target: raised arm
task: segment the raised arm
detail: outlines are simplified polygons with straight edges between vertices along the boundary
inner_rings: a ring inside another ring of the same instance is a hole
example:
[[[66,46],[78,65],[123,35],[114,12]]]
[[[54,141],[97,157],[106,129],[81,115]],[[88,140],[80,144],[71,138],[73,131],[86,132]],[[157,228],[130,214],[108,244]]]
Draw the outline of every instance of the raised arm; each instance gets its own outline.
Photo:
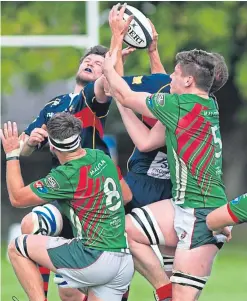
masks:
[[[152,22],[149,19],[150,24],[152,28],[153,36],[153,40],[149,47],[148,48],[148,56],[149,54],[151,73],[154,74],[158,73],[162,73],[166,74],[166,70],[164,68],[160,59],[160,56],[158,50],[158,34]]]
[[[137,148],[142,152],[148,152],[156,149],[165,145],[165,126],[160,123],[159,121],[154,125],[152,129],[150,129],[134,114],[132,110],[129,109],[122,106],[121,104],[117,103],[117,105],[126,129],[130,137]]]
[[[114,49],[116,50],[118,59],[115,68],[117,73],[122,76],[123,74],[122,48],[123,40],[124,36],[128,29],[129,25],[133,18],[131,15],[125,22],[123,19],[123,15],[126,7],[125,3],[119,11],[118,10],[120,4],[116,4],[111,10],[109,14],[109,24],[111,29],[112,35],[111,39],[110,52]],[[104,76],[102,76],[98,79],[97,79],[94,86],[96,99],[98,102],[103,103],[107,101],[109,97],[105,94],[109,87],[106,87],[107,83],[104,79]]]
[[[105,59],[104,68],[104,74],[109,84],[110,88],[111,95],[119,102],[124,106],[134,110],[135,111],[148,117],[154,118],[154,117],[147,107],[146,104],[146,98],[151,94],[144,92],[134,92],[130,89],[128,85],[117,73],[114,68],[115,63],[117,60],[117,49],[114,50],[111,56],[108,52]]]

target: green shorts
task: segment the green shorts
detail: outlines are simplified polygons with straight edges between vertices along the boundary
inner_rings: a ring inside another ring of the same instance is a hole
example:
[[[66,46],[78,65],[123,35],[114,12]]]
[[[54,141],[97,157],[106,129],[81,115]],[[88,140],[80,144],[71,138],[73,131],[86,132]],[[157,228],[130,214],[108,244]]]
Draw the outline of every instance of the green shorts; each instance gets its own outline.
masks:
[[[51,261],[57,270],[57,273],[62,276],[63,280],[67,282],[69,288],[77,288],[87,295],[88,290],[92,290],[94,294],[104,301],[112,300],[113,301],[120,301],[123,295],[126,291],[134,273],[134,266],[131,254],[117,252],[101,251],[84,246],[81,240],[75,238],[71,240],[59,237],[49,237],[47,244],[47,251]]]
[[[174,224],[174,228],[177,234],[179,240],[177,248],[189,250],[195,248],[205,245],[210,244],[214,244],[220,249],[223,245],[226,240],[225,236],[221,234],[214,236],[212,231],[208,229],[206,222],[206,218],[208,214],[216,208],[183,208],[177,205],[172,201],[174,207],[175,213]]]

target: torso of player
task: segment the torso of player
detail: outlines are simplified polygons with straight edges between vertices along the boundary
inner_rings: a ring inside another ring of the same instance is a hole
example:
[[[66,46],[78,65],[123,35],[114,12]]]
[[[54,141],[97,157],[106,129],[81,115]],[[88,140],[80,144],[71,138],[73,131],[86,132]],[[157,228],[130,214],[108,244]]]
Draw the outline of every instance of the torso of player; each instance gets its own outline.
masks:
[[[168,159],[173,187],[172,193],[174,202],[183,207],[199,208],[218,207],[223,205],[227,202],[224,185],[222,179],[222,144],[219,126],[219,112],[216,102],[211,98],[205,99],[193,94],[174,95],[164,94],[157,94],[152,97],[147,99],[147,105],[154,114],[158,113],[161,117],[161,121],[166,127],[166,140]]]
[[[109,151],[107,145],[103,140],[104,130],[106,119],[108,112],[110,103],[101,104],[97,102],[94,96],[94,84],[89,84],[79,93],[72,93],[61,95],[56,97],[46,104],[44,108],[41,112],[42,116],[38,116],[28,127],[25,132],[30,135],[31,131],[36,127],[41,127],[44,122],[46,125],[50,118],[55,114],[59,112],[68,112],[72,114],[82,121],[81,146],[84,148],[100,149],[109,155]],[[57,166],[58,162],[56,158],[53,158],[53,166]]]
[[[124,252],[127,247],[125,232],[125,216],[121,188],[116,167],[111,159],[100,150],[85,149],[87,154],[84,157],[70,161],[54,169],[45,179],[40,180],[44,183],[46,191],[43,188],[43,194],[38,193],[42,198],[51,200],[56,199],[59,201],[62,211],[68,218],[72,225],[74,237],[82,239],[84,245],[93,248],[107,251]]]
[[[135,173],[149,176],[155,178],[170,181],[170,173],[168,165],[167,155],[167,151],[165,145],[164,147],[148,152],[141,152],[135,147],[133,152],[131,156],[128,161],[128,171]],[[158,120],[142,116],[142,120],[147,127],[152,128]]]

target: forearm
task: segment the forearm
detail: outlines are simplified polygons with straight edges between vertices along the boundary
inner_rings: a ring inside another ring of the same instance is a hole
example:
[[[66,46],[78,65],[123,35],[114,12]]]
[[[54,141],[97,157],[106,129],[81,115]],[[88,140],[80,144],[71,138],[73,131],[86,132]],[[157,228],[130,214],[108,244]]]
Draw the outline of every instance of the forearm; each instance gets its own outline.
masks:
[[[235,223],[232,218],[228,212],[227,207],[227,205],[225,205],[221,207],[216,209],[210,213],[208,215],[206,219],[207,225],[210,230],[215,231],[225,227],[226,226],[234,225]]]
[[[118,37],[114,35],[113,35],[111,40],[110,51],[111,53],[116,47],[117,51],[117,62],[115,68],[116,72],[121,76],[125,75],[124,74],[124,70],[122,56],[122,48],[123,38],[122,36]]]
[[[166,74],[166,70],[164,68],[160,59],[159,53],[157,48],[157,50],[149,52],[148,53],[150,61],[150,66],[152,75],[153,74],[158,73],[162,73]]]
[[[125,108],[121,105],[122,104],[117,103],[118,108],[122,118],[123,122],[128,133],[131,139],[137,148],[141,151],[145,151],[145,150],[148,146],[148,137],[150,133],[150,130],[143,123],[135,114],[131,109]]]
[[[29,156],[35,151],[36,147],[34,146],[32,146],[32,147],[27,144],[27,140],[24,144],[24,145],[20,154],[22,156]]]
[[[16,200],[18,199],[18,195],[20,191],[24,186],[23,177],[22,179],[20,164],[19,160],[9,160],[11,161],[7,161],[6,172],[6,178],[8,191],[11,204],[14,206],[16,205]]]

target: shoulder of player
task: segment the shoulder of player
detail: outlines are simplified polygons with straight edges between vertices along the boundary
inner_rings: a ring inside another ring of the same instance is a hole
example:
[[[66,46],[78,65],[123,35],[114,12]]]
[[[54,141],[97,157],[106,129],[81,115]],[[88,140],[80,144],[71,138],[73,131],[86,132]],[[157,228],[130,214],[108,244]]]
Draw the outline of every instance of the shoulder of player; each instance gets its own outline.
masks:
[[[81,97],[82,93],[80,92],[78,93],[71,93],[60,95],[55,97],[51,100],[45,105],[46,110],[53,111],[58,111],[59,108],[69,108],[69,107],[74,101],[76,99],[79,97]]]

